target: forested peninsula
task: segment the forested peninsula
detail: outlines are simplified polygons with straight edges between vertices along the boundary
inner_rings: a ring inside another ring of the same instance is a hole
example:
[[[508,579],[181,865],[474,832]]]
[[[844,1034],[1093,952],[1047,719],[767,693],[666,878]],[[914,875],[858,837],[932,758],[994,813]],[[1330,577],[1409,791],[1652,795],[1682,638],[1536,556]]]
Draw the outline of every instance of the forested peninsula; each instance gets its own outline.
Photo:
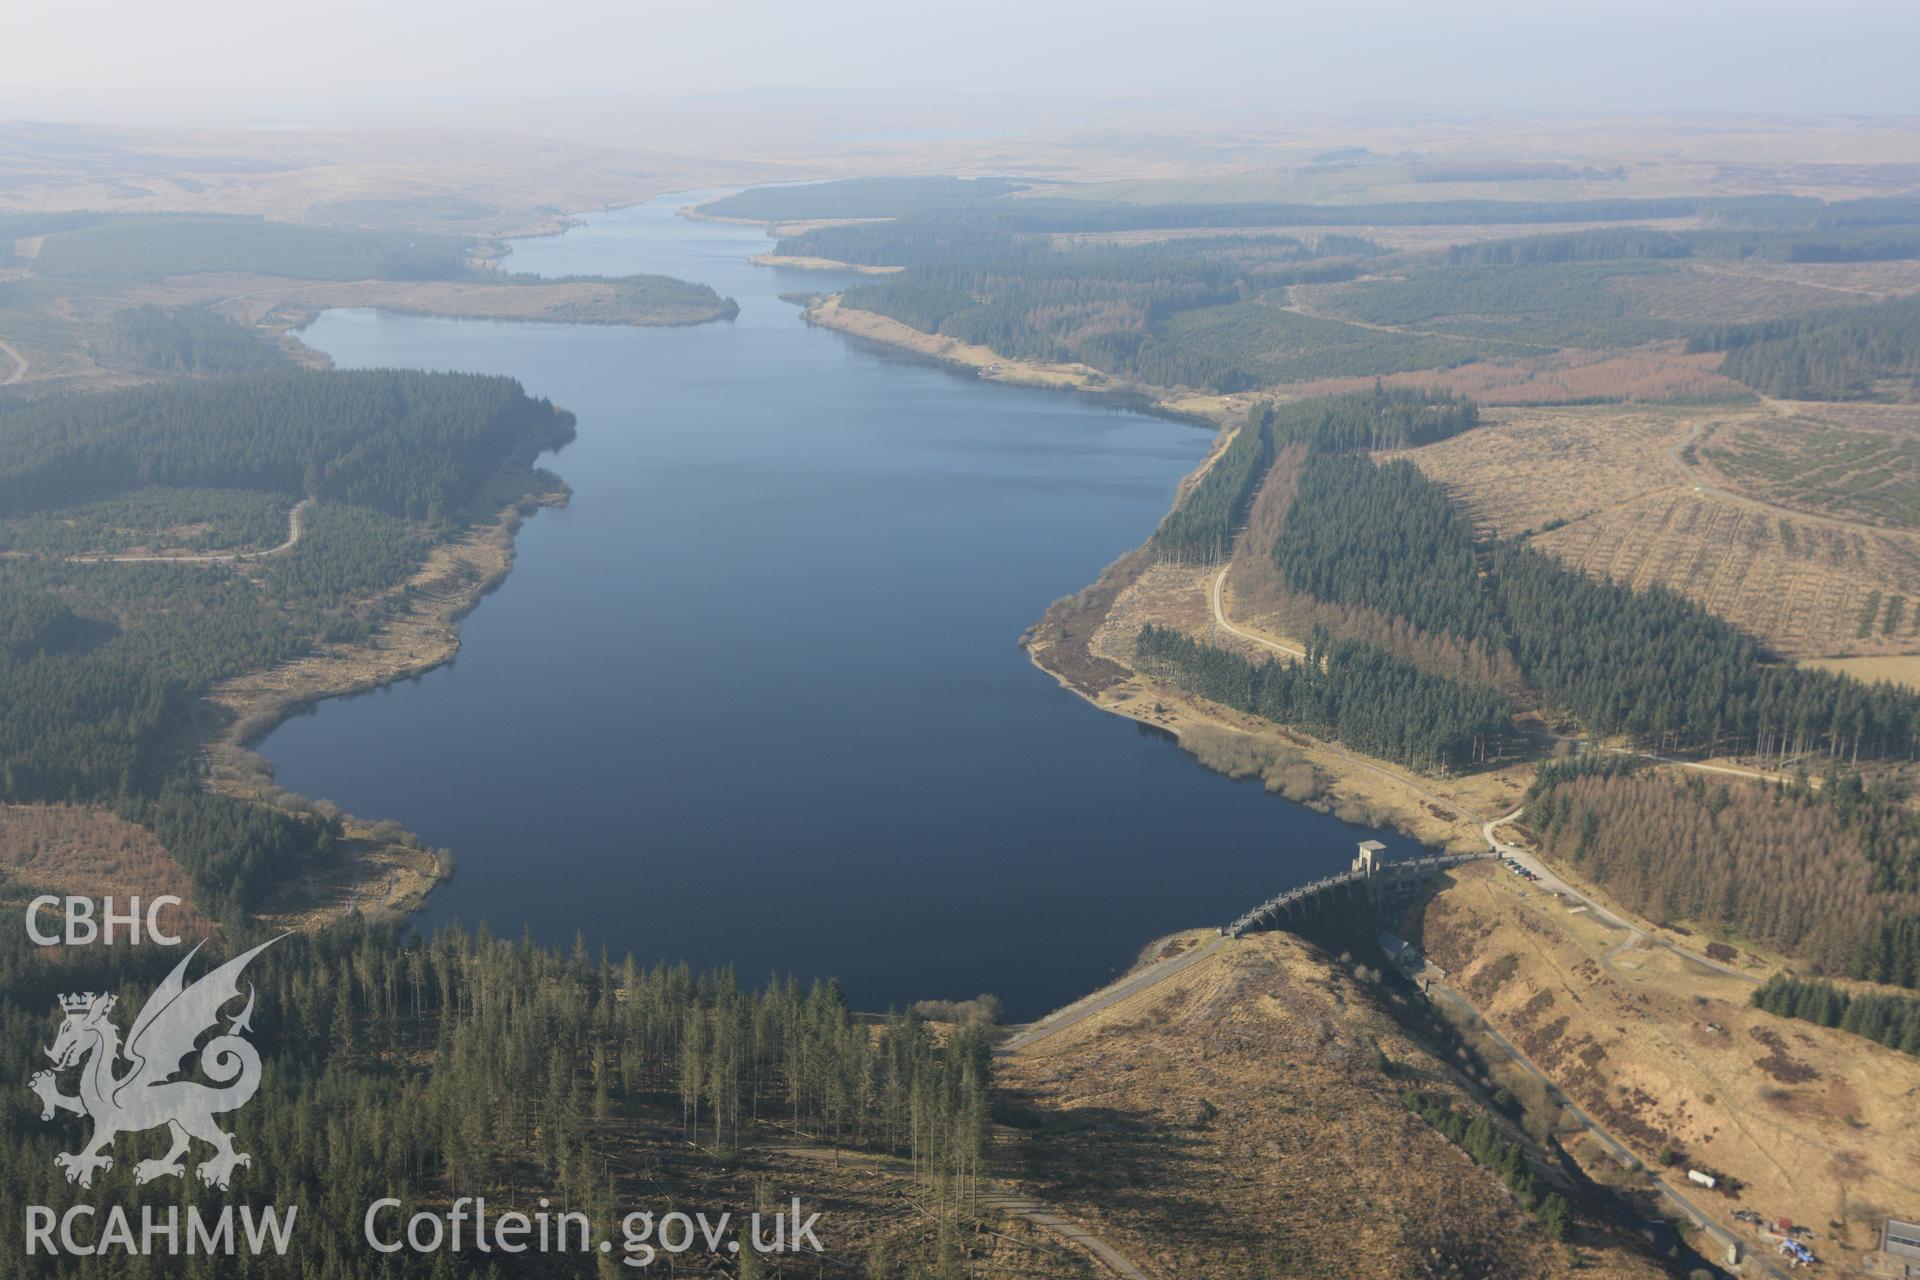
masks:
[[[306,805],[267,805],[202,782],[203,755],[244,712],[283,714],[289,700],[335,691],[324,686],[286,690],[279,707],[221,705],[204,699],[237,678],[351,654],[422,605],[411,588],[425,567],[499,523],[502,508],[560,486],[529,469],[533,458],[572,440],[573,416],[501,377],[377,370],[348,372],[291,371],[175,382],[113,393],[56,397],[0,408],[0,536],[15,548],[0,563],[0,800],[102,807],[151,830],[191,878],[199,912],[232,923],[284,902],[289,884],[340,859],[347,834],[338,815]],[[171,550],[181,528],[213,525],[241,543],[216,553]],[[96,544],[108,536],[139,541],[138,554],[102,554]],[[298,506],[300,514],[286,543],[271,529]],[[484,583],[451,579],[440,587],[470,594]]]

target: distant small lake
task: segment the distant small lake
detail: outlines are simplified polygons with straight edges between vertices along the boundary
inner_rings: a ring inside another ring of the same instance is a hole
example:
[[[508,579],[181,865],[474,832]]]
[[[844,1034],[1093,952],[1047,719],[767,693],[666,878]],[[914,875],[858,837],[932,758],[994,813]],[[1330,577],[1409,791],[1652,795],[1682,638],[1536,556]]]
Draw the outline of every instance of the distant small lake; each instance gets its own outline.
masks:
[[[686,195],[597,216],[564,235],[519,241],[508,267],[547,274],[658,272],[707,283],[741,303],[737,321],[671,330],[450,321],[350,310],[324,313],[302,336],[346,368],[391,365],[506,373],[579,414],[579,440],[548,462],[576,491],[568,509],[542,512],[521,530],[514,573],[465,623],[459,660],[414,682],[321,706],[278,729],[264,744],[286,788],[395,820],[457,853],[458,875],[433,895],[422,925],[461,922],[653,960],[837,978],[860,1008],[995,992],[1015,1018],[1032,1017],[1098,986],[1157,934],[1221,922],[1276,891],[1346,865],[1356,841],[1372,837],[1411,853],[1407,838],[1351,826],[1204,770],[1169,741],[1086,705],[1032,666],[1015,641],[1055,597],[1074,592],[1149,533],[1210,441],[1204,430],[1066,395],[998,386],[808,327],[778,294],[838,287],[831,276],[752,267],[746,257],[769,247],[757,230],[675,217]]]

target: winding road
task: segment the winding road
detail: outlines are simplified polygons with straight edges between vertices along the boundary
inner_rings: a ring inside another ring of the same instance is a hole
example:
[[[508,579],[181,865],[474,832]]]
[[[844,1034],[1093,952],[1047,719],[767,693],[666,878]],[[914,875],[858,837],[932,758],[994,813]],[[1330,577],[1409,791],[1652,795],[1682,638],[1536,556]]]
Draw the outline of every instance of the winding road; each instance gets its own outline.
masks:
[[[1355,767],[1386,779],[1446,811],[1454,811],[1461,807],[1459,802],[1443,797],[1420,786],[1412,777],[1371,761],[1330,740],[1315,740],[1325,748],[1341,756]],[[1287,656],[1304,657],[1304,651],[1238,627],[1228,617],[1224,609],[1222,595],[1224,585],[1231,566],[1230,561],[1214,578],[1208,591],[1214,622],[1223,630],[1247,642]]]
[[[235,551],[177,555],[147,554],[85,555],[69,557],[70,562],[91,564],[110,563],[165,563],[170,564],[250,562],[282,555],[292,550],[300,541],[303,530],[303,517],[313,503],[313,499],[307,498],[294,505],[289,512],[289,526],[286,540],[277,546],[259,551]]]
[[[1653,936],[1566,882],[1529,851],[1500,841],[1496,829],[1521,817],[1524,807],[1484,824],[1482,829],[1490,848],[1536,875],[1541,888],[1584,905],[1592,917],[1628,933],[1627,940],[1609,952],[1602,963],[1627,946],[1642,945],[1663,949],[1689,962],[1757,986],[1760,978]],[[1627,1148],[1590,1117],[1517,1047],[1500,1034],[1469,1000],[1430,975],[1428,989],[1471,1016],[1484,1032],[1520,1069],[1547,1087],[1550,1096],[1583,1125],[1622,1165],[1631,1165],[1636,1159]],[[1762,1252],[1748,1252],[1752,1244],[1723,1227],[1683,1193],[1656,1175],[1650,1175],[1654,1188],[1723,1246],[1737,1247],[1762,1273],[1783,1279],[1783,1274]]]
[[[1024,1051],[1216,954],[1228,943],[1226,937],[1216,937],[1172,957],[1155,962],[1019,1030],[992,1051],[995,1056],[1010,1056]],[[1109,1243],[1092,1234],[1040,1201],[995,1188],[982,1197],[983,1201],[1022,1218],[1090,1254],[1121,1280],[1150,1280],[1149,1273]]]

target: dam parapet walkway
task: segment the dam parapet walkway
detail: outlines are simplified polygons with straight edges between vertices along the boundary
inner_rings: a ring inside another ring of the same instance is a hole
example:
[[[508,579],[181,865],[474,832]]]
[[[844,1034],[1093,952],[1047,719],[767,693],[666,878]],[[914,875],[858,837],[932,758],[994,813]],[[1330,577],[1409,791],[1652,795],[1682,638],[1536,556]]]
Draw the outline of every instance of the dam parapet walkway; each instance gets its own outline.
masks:
[[[1469,854],[1432,855],[1392,861],[1383,857],[1385,846],[1376,840],[1361,843],[1349,872],[1321,878],[1290,889],[1256,906],[1219,930],[1223,936],[1237,938],[1252,931],[1298,919],[1338,902],[1349,902],[1362,895],[1376,906],[1395,906],[1411,899],[1427,880],[1454,866],[1498,856],[1489,851]]]

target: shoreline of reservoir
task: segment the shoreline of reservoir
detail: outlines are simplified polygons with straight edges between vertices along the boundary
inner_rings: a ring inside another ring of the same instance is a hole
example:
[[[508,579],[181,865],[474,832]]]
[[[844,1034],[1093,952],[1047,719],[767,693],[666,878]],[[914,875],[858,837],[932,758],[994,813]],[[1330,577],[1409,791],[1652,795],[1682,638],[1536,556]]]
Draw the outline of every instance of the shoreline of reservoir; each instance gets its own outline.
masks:
[[[929,366],[805,324],[785,296],[816,281],[750,262],[765,235],[674,217],[678,199],[592,219],[573,236],[544,237],[519,265],[549,275],[649,272],[702,282],[743,302],[739,324],[646,332],[330,314],[312,340],[346,368],[404,364],[506,374],[576,410],[583,428],[567,459],[577,501],[524,542],[515,583],[482,614],[486,643],[394,665],[378,698],[324,697],[260,744],[285,787],[395,819],[459,854],[459,875],[426,900],[421,928],[456,920],[563,942],[574,934],[649,958],[839,977],[863,1007],[994,990],[1013,1012],[1042,1011],[1097,985],[1146,938],[1230,915],[1290,884],[1346,865],[1354,841],[1377,837],[1412,853],[1398,833],[1354,827],[1200,769],[1171,740],[1128,734],[1035,680],[1033,663],[1007,646],[1051,596],[1151,529],[1209,446],[1183,404],[1140,407],[1128,387],[1086,397],[1040,397]],[[718,874],[733,886],[727,912],[765,927],[722,931],[657,907]],[[1063,928],[1059,907],[1092,887],[1081,923]],[[809,866],[798,881],[769,867]],[[586,904],[567,885],[599,886]]]
[[[405,599],[405,607],[362,641],[329,646],[308,656],[224,680],[201,697],[196,720],[211,717],[214,731],[201,742],[210,790],[260,803],[288,805],[271,760],[258,750],[268,736],[294,717],[310,713],[324,702],[358,696],[419,678],[454,661],[461,649],[460,624],[508,577],[515,560],[515,538],[524,522],[543,508],[564,506],[571,492],[564,486],[533,486],[471,523],[463,537],[434,547],[418,571],[386,596]],[[308,879],[300,888],[316,900],[284,904],[256,915],[304,928],[322,927],[356,911],[402,919],[423,908],[430,893],[454,872],[449,851],[434,851],[389,817],[366,817],[342,811],[340,820],[349,848],[349,881]],[[377,902],[361,904],[360,884],[368,867],[387,874],[385,890]],[[329,797],[294,797],[290,803],[333,803]],[[500,486],[516,478],[503,471]]]

